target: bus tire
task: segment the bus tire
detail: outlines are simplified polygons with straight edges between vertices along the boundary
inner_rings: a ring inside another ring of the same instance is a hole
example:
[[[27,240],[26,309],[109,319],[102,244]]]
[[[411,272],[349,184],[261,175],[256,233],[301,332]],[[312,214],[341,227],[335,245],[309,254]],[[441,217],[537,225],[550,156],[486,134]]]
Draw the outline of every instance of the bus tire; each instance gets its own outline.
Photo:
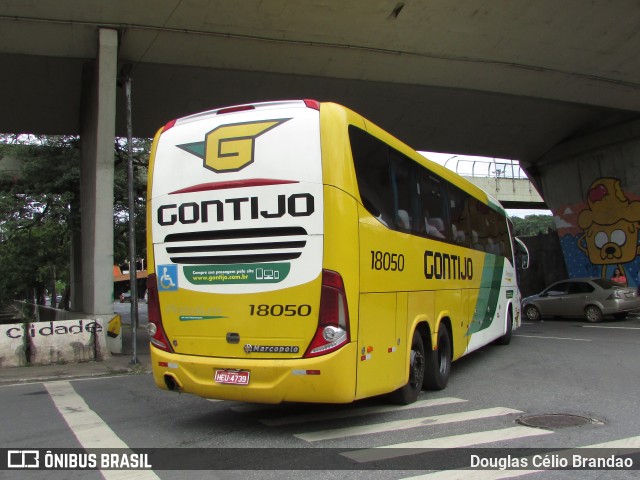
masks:
[[[511,311],[509,311],[507,318],[507,328],[506,333],[495,341],[495,344],[500,345],[507,345],[511,342],[513,326],[513,321]]]
[[[449,332],[445,325],[441,324],[438,333],[436,350],[430,350],[426,355],[426,370],[423,384],[423,388],[430,390],[441,390],[445,388],[448,382],[451,367],[452,353],[450,337]]]
[[[409,378],[407,384],[391,393],[389,397],[392,402],[403,405],[407,405],[416,401],[421,390],[422,390],[425,373],[425,355],[424,344],[420,333],[416,330],[413,335],[409,363]]]

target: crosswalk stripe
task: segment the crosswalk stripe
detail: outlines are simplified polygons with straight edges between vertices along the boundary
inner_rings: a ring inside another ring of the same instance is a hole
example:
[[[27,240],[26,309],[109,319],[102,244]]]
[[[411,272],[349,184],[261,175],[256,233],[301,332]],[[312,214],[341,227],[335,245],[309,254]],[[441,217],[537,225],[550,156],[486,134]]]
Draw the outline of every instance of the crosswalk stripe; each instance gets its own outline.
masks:
[[[74,389],[69,381],[49,382],[43,383],[58,410],[72,431],[83,448],[116,448],[125,449],[129,448],[94,411],[90,409],[84,400]],[[151,470],[100,470],[101,474],[105,480],[159,480],[158,476]]]
[[[636,436],[615,440],[576,448],[587,449],[605,448],[610,449],[616,448],[623,449],[640,449],[640,436]]]
[[[409,477],[404,478],[403,480],[496,480],[514,478],[540,472],[543,470],[448,470],[428,474]]]
[[[333,420],[373,414],[384,413],[430,407],[448,405],[466,402],[466,400],[457,398],[447,397],[442,398],[430,399],[415,402],[411,404],[403,406],[393,405],[387,405],[345,409],[334,411],[310,414],[295,415],[268,419],[261,419],[260,422],[269,426],[275,426],[290,425],[298,423]]]
[[[294,436],[308,442],[312,442],[353,436],[409,429],[419,427],[437,425],[456,422],[487,418],[518,413],[522,411],[501,407],[483,409],[428,417],[414,418],[403,420],[382,423],[351,427],[296,434]]]
[[[503,429],[470,433],[395,444],[376,448],[364,449],[340,454],[360,463],[390,459],[417,454],[436,449],[459,448],[536,436],[550,434],[554,432],[523,426],[516,426]]]

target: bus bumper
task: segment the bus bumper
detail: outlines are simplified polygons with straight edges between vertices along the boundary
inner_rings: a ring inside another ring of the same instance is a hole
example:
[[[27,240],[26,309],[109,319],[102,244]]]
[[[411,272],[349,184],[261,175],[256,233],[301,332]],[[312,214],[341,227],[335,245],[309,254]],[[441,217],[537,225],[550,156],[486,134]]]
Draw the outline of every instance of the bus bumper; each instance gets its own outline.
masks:
[[[195,356],[170,353],[158,349],[151,344],[151,358],[154,381],[159,388],[193,394],[206,398],[262,403],[301,402],[326,403],[349,403],[355,399],[356,385],[356,343],[350,343],[337,351],[323,356],[306,359],[239,359]],[[214,379],[216,370],[241,370],[250,372],[248,385],[234,385],[217,383]]]

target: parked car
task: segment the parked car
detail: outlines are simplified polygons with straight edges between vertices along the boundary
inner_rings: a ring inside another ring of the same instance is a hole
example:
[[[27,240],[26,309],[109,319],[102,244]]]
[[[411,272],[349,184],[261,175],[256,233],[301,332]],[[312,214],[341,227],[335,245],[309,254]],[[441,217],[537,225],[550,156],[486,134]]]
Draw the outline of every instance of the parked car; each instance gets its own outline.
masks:
[[[525,298],[522,303],[522,310],[525,318],[529,320],[538,320],[544,316],[579,317],[584,317],[591,322],[600,322],[604,316],[612,315],[617,319],[625,319],[629,312],[640,309],[640,299],[635,288],[626,287],[609,279],[597,278],[577,278],[557,282],[544,289],[541,293]]]
[[[129,292],[122,292],[119,298],[120,299],[120,303],[131,302],[131,293]]]

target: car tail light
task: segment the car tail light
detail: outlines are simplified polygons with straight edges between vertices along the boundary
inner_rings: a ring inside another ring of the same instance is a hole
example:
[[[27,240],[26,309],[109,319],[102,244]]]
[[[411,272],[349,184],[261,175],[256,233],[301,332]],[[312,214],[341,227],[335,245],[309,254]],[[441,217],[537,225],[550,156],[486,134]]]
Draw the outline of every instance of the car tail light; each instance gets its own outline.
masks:
[[[153,345],[162,350],[172,353],[173,350],[163,328],[157,287],[157,278],[155,273],[149,275],[147,279],[148,307],[148,330],[150,341]]]
[[[319,315],[316,332],[304,356],[308,358],[323,355],[335,351],[350,342],[349,321],[348,309],[343,280],[339,273],[328,270],[323,270]]]
[[[608,300],[621,299],[623,298],[620,290],[614,290],[608,298]]]

